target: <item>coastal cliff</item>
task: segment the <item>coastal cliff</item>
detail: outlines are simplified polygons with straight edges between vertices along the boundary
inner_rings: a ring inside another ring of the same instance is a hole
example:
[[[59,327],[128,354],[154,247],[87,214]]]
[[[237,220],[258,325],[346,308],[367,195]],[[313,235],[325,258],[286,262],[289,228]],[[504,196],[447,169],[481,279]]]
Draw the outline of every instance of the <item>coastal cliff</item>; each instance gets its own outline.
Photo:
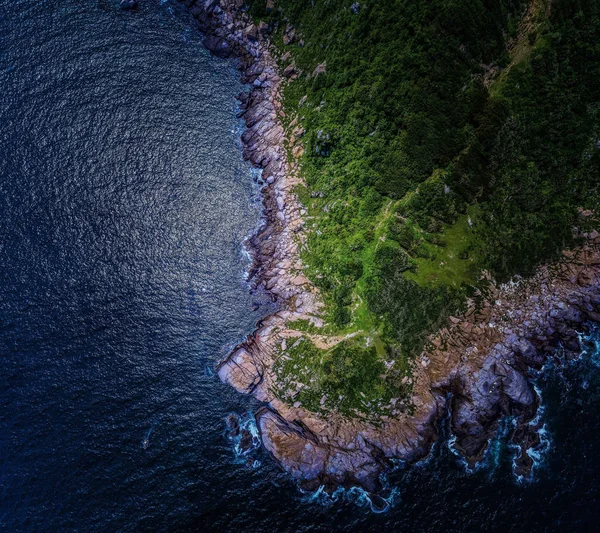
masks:
[[[269,39],[270,28],[264,22],[256,26],[241,0],[182,0],[200,24],[207,48],[220,57],[235,57],[250,92],[240,95],[241,113],[247,128],[242,137],[244,157],[262,170],[264,215],[262,228],[248,242],[252,260],[250,279],[254,287],[263,286],[279,304],[279,310],[260,322],[255,332],[218,365],[219,378],[245,394],[250,394],[267,404],[255,415],[264,446],[286,471],[308,488],[358,484],[373,493],[380,489],[380,474],[390,467],[392,458],[412,462],[425,458],[437,437],[440,419],[449,412],[451,432],[457,437],[454,446],[472,466],[481,459],[501,417],[517,416],[517,426],[510,438],[522,448],[517,461],[517,473],[524,476],[532,466],[526,449],[537,446],[536,428],[529,423],[535,418],[539,400],[530,380],[530,370],[540,369],[559,347],[570,357],[580,351],[578,331],[600,318],[600,236],[594,231],[575,231],[579,243],[563,253],[563,258],[538,268],[533,276],[503,285],[486,280],[462,312],[447,319],[445,325],[429,337],[404,382],[411,394],[387,399],[378,416],[348,416],[333,410],[309,410],[300,402],[283,399],[277,365],[287,357],[286,350],[306,340],[323,349],[342,343],[353,334],[338,336],[322,333],[324,303],[319,291],[305,274],[300,251],[306,241],[305,210],[295,192],[302,183],[293,154],[300,154],[295,132],[287,137],[283,124],[282,86],[285,78],[295,76],[295,67],[287,69],[282,79]],[[306,385],[298,381],[284,384],[292,397]],[[594,218],[592,213],[580,211],[582,227]],[[289,40],[298,38],[291,27],[285,32]],[[304,322],[311,326],[303,330],[295,325]],[[320,407],[328,400],[323,396]]]
[[[270,404],[256,414],[264,445],[283,466],[308,487],[358,484],[373,492],[380,488],[379,474],[389,466],[391,458],[414,462],[426,456],[438,435],[438,422],[449,412],[452,433],[456,438],[454,445],[472,467],[481,459],[502,417],[517,416],[517,425],[511,438],[521,449],[517,459],[515,473],[521,476],[527,475],[533,463],[526,451],[539,445],[538,428],[528,424],[535,418],[539,400],[530,379],[532,370],[539,370],[559,347],[567,357],[576,357],[581,350],[579,335],[589,321],[597,321],[600,317],[600,236],[592,233],[582,247],[566,252],[562,261],[540,268],[535,276],[512,284],[490,287],[484,304],[470,308],[463,316],[451,318],[447,326],[431,338],[415,369],[412,402],[415,411],[394,417],[384,415],[376,421],[351,420],[333,413],[325,417],[281,402],[272,392],[275,376],[273,355],[279,343],[294,342],[276,320],[269,320],[219,367],[219,376],[241,392],[249,393]]]

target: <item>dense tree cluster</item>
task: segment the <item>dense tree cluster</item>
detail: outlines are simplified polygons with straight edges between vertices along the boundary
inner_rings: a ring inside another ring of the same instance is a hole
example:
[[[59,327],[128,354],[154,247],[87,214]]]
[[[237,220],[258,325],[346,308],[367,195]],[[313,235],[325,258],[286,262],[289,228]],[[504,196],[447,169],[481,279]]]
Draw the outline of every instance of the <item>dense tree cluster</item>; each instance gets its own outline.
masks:
[[[531,273],[541,262],[553,259],[572,242],[578,207],[598,210],[600,167],[600,3],[594,0],[475,0],[381,0],[356,3],[349,0],[277,0],[276,9],[267,11],[265,0],[253,0],[250,12],[272,26],[274,44],[294,62],[300,75],[285,87],[286,114],[298,117],[305,129],[302,166],[307,188],[298,192],[307,208],[310,236],[304,256],[310,276],[322,291],[329,309],[330,326],[339,331],[360,330],[378,338],[382,345],[372,357],[393,357],[406,369],[428,333],[440,325],[447,315],[455,311],[478,284],[479,273],[486,268],[499,280]],[[298,30],[294,39],[282,39],[290,24]],[[316,66],[325,63],[325,72],[314,74]]]

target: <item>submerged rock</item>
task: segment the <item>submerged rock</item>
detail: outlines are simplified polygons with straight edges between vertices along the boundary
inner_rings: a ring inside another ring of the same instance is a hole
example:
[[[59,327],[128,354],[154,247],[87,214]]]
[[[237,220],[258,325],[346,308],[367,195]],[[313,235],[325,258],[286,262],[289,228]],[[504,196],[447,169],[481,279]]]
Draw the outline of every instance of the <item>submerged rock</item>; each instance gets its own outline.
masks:
[[[119,5],[121,9],[126,10],[130,10],[138,8],[138,4],[137,0],[121,0]]]
[[[239,419],[236,415],[232,413],[227,416],[226,420],[226,424],[228,431],[229,437],[233,438],[238,436],[240,432],[240,428]]]
[[[119,7],[122,9],[135,9],[139,6],[137,0],[121,0],[120,4],[119,2]]]
[[[232,52],[231,46],[228,41],[213,35],[205,38],[203,42],[204,46],[216,56],[222,58],[226,58],[231,56]]]
[[[250,451],[253,447],[253,441],[252,434],[245,428],[240,431],[241,438],[239,444],[240,453],[244,454]]]

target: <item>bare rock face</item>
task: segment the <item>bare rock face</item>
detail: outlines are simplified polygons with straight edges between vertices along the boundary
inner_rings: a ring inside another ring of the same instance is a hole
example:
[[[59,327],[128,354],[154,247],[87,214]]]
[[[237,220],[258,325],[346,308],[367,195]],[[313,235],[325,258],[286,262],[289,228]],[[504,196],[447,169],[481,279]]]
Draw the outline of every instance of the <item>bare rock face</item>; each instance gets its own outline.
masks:
[[[283,72],[283,75],[288,78],[292,77],[292,76],[296,71],[296,67],[294,63],[292,63],[286,67]]]
[[[307,488],[359,485],[374,493],[379,487],[379,477],[393,457],[410,462],[426,457],[436,439],[440,418],[450,412],[450,427],[456,438],[455,445],[471,465],[480,460],[502,416],[518,417],[512,440],[522,448],[517,464],[520,473],[526,473],[532,463],[525,451],[539,441],[533,421],[539,401],[529,379],[530,369],[540,369],[559,342],[568,353],[579,350],[577,332],[588,320],[600,320],[600,237],[597,232],[583,235],[584,245],[565,253],[561,262],[541,268],[534,277],[510,285],[489,287],[489,299],[452,320],[432,337],[415,365],[411,411],[373,421],[344,418],[334,412],[325,417],[306,410],[300,404],[286,405],[273,394],[277,378],[273,366],[283,343],[295,342],[296,334],[288,325],[295,320],[306,320],[320,327],[322,303],[318,292],[303,274],[298,245],[304,238],[303,209],[293,191],[300,182],[296,164],[287,161],[280,88],[282,81],[268,45],[268,26],[263,21],[256,27],[239,0],[183,0],[206,35],[205,46],[219,57],[237,57],[243,82],[249,84],[250,92],[240,95],[240,114],[247,126],[242,136],[243,156],[263,172],[263,225],[248,242],[252,258],[250,278],[254,288],[263,286],[280,305],[280,310],[261,321],[256,331],[217,366],[220,378],[242,393],[251,394],[268,405],[255,415],[263,444],[280,465]],[[292,154],[299,156],[304,149],[298,141],[303,131],[294,131]],[[294,27],[286,27],[284,40],[291,44],[297,37]],[[314,75],[325,71],[325,64],[317,66]],[[234,420],[229,430],[236,432]],[[351,6],[356,13],[360,6]]]
[[[214,36],[209,36],[204,39],[203,43],[206,48],[218,57],[225,58],[232,56],[232,51],[231,46],[227,40],[218,37],[213,35]]]
[[[324,442],[300,421],[289,421],[271,409],[265,408],[257,413],[258,425],[266,448],[294,478],[302,482],[304,487],[315,489],[322,485],[333,487],[341,485],[361,485],[371,492],[377,492],[381,487],[378,475],[386,464],[383,452],[363,439],[357,449],[333,450],[331,445]]]
[[[264,437],[265,448],[273,454],[278,454],[279,450],[285,450],[286,454],[280,456],[282,465],[295,478],[301,480],[310,480],[318,478],[323,471],[327,456],[327,450],[323,447],[318,445],[317,439],[310,432],[306,432],[302,426],[284,419],[275,411],[268,409],[262,409],[257,416],[259,429]]]
[[[324,62],[316,66],[312,74],[312,76],[313,78],[319,75],[320,74],[324,74],[326,71],[326,62]]]
[[[286,27],[283,37],[283,42],[285,45],[289,45],[293,43],[296,39],[296,31],[294,27],[289,24]]]
[[[259,35],[259,31],[256,25],[254,24],[249,24],[244,30],[244,37],[250,41],[254,41],[258,40]]]
[[[229,357],[230,365],[222,365],[218,371],[219,378],[225,383],[229,384],[237,390],[250,395],[262,381],[262,371],[257,365],[253,357],[244,348],[240,348]],[[233,365],[235,370],[231,369]]]
[[[268,24],[264,21],[260,21],[259,23],[258,30],[260,33],[264,35],[270,32],[270,28]]]

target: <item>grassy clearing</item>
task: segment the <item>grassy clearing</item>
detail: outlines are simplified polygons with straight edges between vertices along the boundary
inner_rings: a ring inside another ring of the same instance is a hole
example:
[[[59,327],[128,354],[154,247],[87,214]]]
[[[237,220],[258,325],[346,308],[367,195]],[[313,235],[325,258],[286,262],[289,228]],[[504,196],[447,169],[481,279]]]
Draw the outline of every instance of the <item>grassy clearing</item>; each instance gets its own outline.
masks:
[[[445,285],[457,288],[464,286],[476,286],[479,273],[476,262],[473,256],[473,233],[469,225],[469,215],[464,214],[454,224],[444,229],[436,239],[436,245],[427,241],[424,245],[427,250],[427,258],[418,257],[414,260],[416,265],[415,269],[406,273],[406,277],[415,281],[424,287]]]
[[[395,369],[391,362],[387,363],[379,356],[375,346],[370,346],[355,340],[342,342],[329,350],[319,350],[309,339],[299,338],[282,352],[275,366],[275,371],[278,377],[275,393],[282,401],[306,408],[312,411],[325,413],[334,411],[349,417],[371,418],[383,415],[394,416],[408,408],[405,398],[410,390],[410,385],[405,375]]]

